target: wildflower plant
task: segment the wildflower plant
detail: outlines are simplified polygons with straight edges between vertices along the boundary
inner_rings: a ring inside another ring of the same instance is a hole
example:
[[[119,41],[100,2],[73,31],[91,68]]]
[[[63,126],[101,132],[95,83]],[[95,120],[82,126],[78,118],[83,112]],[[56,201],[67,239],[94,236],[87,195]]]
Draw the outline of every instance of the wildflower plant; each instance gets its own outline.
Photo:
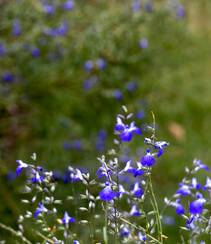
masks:
[[[175,208],[176,213],[184,219],[184,226],[180,227],[182,231],[188,232],[191,243],[199,243],[202,235],[210,235],[211,231],[210,204],[211,180],[208,176],[202,184],[197,178],[197,173],[201,171],[209,172],[209,168],[199,160],[194,160],[192,168],[186,168],[186,175],[181,182],[178,189],[171,199],[164,198],[165,206],[160,210],[153,187],[152,181],[153,169],[167,149],[169,142],[157,140],[155,118],[152,111],[153,124],[146,127],[148,136],[144,137],[142,130],[133,120],[133,114],[128,112],[127,108],[123,105],[123,113],[117,115],[114,131],[115,136],[113,148],[109,150],[107,154],[98,158],[99,165],[95,177],[85,170],[68,166],[66,184],[69,193],[65,199],[58,198],[57,190],[61,182],[54,172],[46,170],[37,163],[36,153],[32,155],[32,162],[27,163],[17,159],[16,175],[20,176],[25,173],[26,181],[24,188],[24,197],[21,202],[26,205],[25,210],[18,218],[18,232],[1,223],[0,227],[6,229],[26,243],[32,243],[27,237],[27,226],[31,225],[37,240],[46,243],[83,243],[88,240],[92,243],[126,243],[164,243],[167,237],[163,231],[164,213],[168,206]],[[122,160],[122,153],[129,147],[131,141],[135,138],[143,141],[141,156],[135,155],[127,160]],[[185,238],[182,234],[181,239],[185,244]]]

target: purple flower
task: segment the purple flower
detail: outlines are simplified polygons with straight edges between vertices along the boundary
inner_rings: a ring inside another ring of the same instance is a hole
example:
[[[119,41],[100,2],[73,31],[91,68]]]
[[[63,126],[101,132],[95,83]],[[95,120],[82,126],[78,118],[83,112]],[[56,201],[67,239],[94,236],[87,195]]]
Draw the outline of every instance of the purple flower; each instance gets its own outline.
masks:
[[[194,169],[195,173],[196,172],[201,169],[203,169],[207,171],[209,171],[209,167],[207,165],[203,164],[201,160],[195,159],[194,158],[193,164],[195,168]]]
[[[102,70],[106,67],[106,63],[104,59],[100,58],[98,60],[97,58],[96,64],[99,69]]]
[[[194,215],[199,214],[201,214],[203,211],[203,206],[206,201],[204,198],[200,198],[190,203],[189,208],[189,212]]]
[[[131,141],[134,134],[138,134],[141,135],[141,130],[137,127],[136,127],[134,122],[133,122],[129,125],[131,126],[126,125],[123,131],[120,133],[120,137],[123,142],[127,142]]]
[[[185,15],[185,9],[182,5],[178,5],[176,8],[176,14],[178,18],[183,18]]]
[[[97,76],[94,76],[90,77],[91,78],[85,80],[83,84],[83,87],[85,91],[88,91],[94,87],[97,82],[98,79]]]
[[[153,10],[153,6],[151,2],[147,2],[144,7],[146,12],[151,13]]]
[[[141,8],[140,0],[133,0],[132,4],[131,5],[132,11],[134,12],[138,12]]]
[[[54,14],[55,10],[55,6],[50,4],[44,4],[43,7],[43,11],[47,14]]]
[[[36,209],[34,214],[34,218],[37,218],[38,215],[43,212],[47,212],[49,210],[46,208],[45,207],[41,201],[38,205],[37,209]]]
[[[32,57],[36,57],[40,56],[40,52],[39,48],[36,47],[32,49],[31,52]]]
[[[133,205],[130,212],[130,215],[133,216],[139,217],[141,214],[136,205]]]
[[[20,160],[16,160],[17,164],[18,162],[18,167],[16,169],[16,175],[19,176],[23,169],[23,168],[27,168],[28,166],[29,165],[25,163]]]
[[[105,188],[102,189],[99,194],[101,200],[104,201],[110,201],[114,199],[117,195],[117,193],[113,191],[109,183],[106,183],[106,184]]]
[[[65,10],[70,10],[74,9],[74,4],[75,6],[74,1],[70,0],[67,0],[64,4],[63,2],[62,8]]]
[[[125,168],[119,172],[119,174],[126,173],[130,173],[134,174],[136,170],[136,169],[131,166],[131,160],[129,160],[126,164]]]
[[[143,189],[140,187],[138,182],[136,182],[132,191],[132,194],[137,198],[141,198],[144,193]]]
[[[190,187],[187,185],[182,183],[181,182],[180,187],[177,191],[176,193],[181,195],[182,196],[186,196],[191,194]]]
[[[12,30],[12,34],[13,36],[17,36],[21,35],[21,28],[19,20],[15,20],[14,22],[13,20]]]
[[[0,44],[0,57],[1,57],[5,56],[6,52],[7,51],[5,46],[1,43]]]
[[[122,100],[123,96],[122,92],[119,90],[117,89],[115,90],[113,95],[116,100],[118,101]]]
[[[13,83],[14,81],[14,75],[10,72],[5,72],[2,77],[3,81],[7,82],[8,83]]]
[[[184,207],[181,205],[180,200],[180,199],[178,199],[174,202],[172,202],[169,204],[175,208],[177,214],[179,215],[183,215],[185,212]]]
[[[34,177],[31,178],[31,182],[34,183],[40,183],[41,184],[43,182],[44,178],[44,176],[40,175],[38,171],[33,169],[33,171]]]
[[[150,153],[150,149],[147,149],[146,154],[146,155],[141,158],[141,162],[142,166],[146,167],[150,167],[154,165],[156,162],[156,160],[155,160],[153,155]]]
[[[128,91],[132,92],[136,90],[138,86],[137,87],[137,82],[133,81],[131,81],[127,83],[127,87],[126,85]]]
[[[130,232],[128,228],[124,226],[121,228],[120,229],[120,237],[124,238],[129,236]]]
[[[144,38],[140,40],[139,43],[139,47],[142,49],[147,49],[148,47],[148,40],[145,38]]]
[[[68,226],[69,223],[75,223],[75,218],[69,216],[67,212],[65,212],[63,218],[62,219],[62,223],[66,226]]]
[[[93,69],[94,65],[92,60],[87,60],[84,65],[84,70],[87,71],[91,71]]]
[[[147,238],[146,235],[145,235],[140,232],[139,231],[138,236],[139,240],[142,242],[146,242]]]

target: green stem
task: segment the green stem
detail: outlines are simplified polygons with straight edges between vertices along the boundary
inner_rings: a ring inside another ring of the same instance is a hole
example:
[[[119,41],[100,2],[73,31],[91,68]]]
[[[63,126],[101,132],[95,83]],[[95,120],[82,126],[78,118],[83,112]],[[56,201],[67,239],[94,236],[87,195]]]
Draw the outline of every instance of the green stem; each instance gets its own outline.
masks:
[[[0,228],[1,228],[9,232],[13,235],[16,236],[16,237],[21,239],[23,243],[32,244],[31,242],[22,235],[19,235],[21,234],[17,231],[6,225],[2,223],[0,223]]]
[[[108,244],[108,237],[107,228],[108,224],[107,215],[107,211],[108,207],[106,202],[105,211],[105,226],[103,228],[103,233],[104,243],[107,244]]]
[[[151,201],[153,208],[154,212],[155,210],[156,216],[156,223],[158,231],[158,236],[161,244],[162,242],[163,244],[163,240],[162,225],[161,220],[159,212],[158,206],[155,195],[153,189],[151,178],[151,175],[149,175],[149,187],[151,195],[152,196]]]

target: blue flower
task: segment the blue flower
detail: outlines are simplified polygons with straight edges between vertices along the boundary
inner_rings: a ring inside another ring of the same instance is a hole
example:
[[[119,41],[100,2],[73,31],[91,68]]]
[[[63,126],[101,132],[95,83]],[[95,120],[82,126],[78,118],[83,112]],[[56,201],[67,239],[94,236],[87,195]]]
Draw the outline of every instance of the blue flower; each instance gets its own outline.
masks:
[[[117,193],[113,191],[109,183],[106,183],[106,184],[105,188],[102,189],[99,194],[101,200],[104,201],[110,201],[114,199],[117,195]]]
[[[121,228],[120,229],[120,237],[124,238],[129,236],[130,232],[128,228],[124,226]]]
[[[140,40],[139,43],[139,47],[142,49],[147,49],[148,47],[148,40],[145,38],[144,38]]]
[[[135,91],[136,90],[138,86],[137,87],[137,82],[133,81],[131,81],[127,83],[127,90],[131,92]]]
[[[14,22],[13,20],[12,30],[12,34],[13,36],[17,36],[21,35],[21,28],[19,20],[15,20]]]
[[[62,8],[65,10],[70,10],[74,9],[74,1],[70,0],[67,0],[64,4],[63,2]]]
[[[47,14],[53,14],[55,11],[55,6],[50,4],[44,4],[43,7],[43,11]]]
[[[119,90],[117,89],[115,90],[113,95],[115,99],[119,101],[122,100],[123,96],[122,92]]]
[[[194,222],[196,221],[196,217],[192,215],[191,216],[186,222],[186,227],[189,229],[194,229],[195,227]]]
[[[3,57],[6,53],[7,51],[5,46],[1,43],[0,44],[0,57]]]
[[[40,173],[36,170],[33,170],[34,177],[31,178],[31,182],[34,183],[40,183],[41,184],[43,182],[44,178],[44,176],[39,174]]]
[[[137,198],[141,198],[144,193],[143,189],[140,187],[138,182],[136,182],[132,191],[132,194]]]
[[[34,218],[37,218],[38,215],[43,212],[47,212],[49,210],[46,208],[45,207],[41,201],[38,205],[37,209],[36,209],[34,214]]]
[[[133,216],[139,217],[141,214],[136,205],[133,205],[130,212],[130,215]]]
[[[10,83],[14,82],[14,75],[10,72],[5,72],[2,77],[3,81],[8,82],[6,83]]]
[[[66,226],[68,226],[69,223],[75,223],[75,218],[69,216],[67,212],[65,212],[63,218],[62,219],[62,223]]]
[[[207,171],[209,171],[209,167],[207,165],[203,164],[201,160],[195,159],[194,159],[193,163],[194,167],[194,171],[196,172],[201,169],[203,169]]]
[[[146,12],[151,13],[153,10],[153,6],[151,2],[147,2],[144,7]]]
[[[36,47],[31,50],[32,57],[36,57],[40,56],[40,52],[39,48]]]
[[[118,173],[121,174],[126,173],[130,173],[134,174],[136,170],[136,169],[131,166],[131,160],[129,160],[126,164],[125,168]]]
[[[84,65],[84,69],[87,71],[91,71],[93,69],[94,65],[92,60],[87,60]]]
[[[16,169],[16,175],[19,176],[23,169],[23,168],[27,168],[28,166],[29,165],[25,163],[20,160],[16,160],[17,164],[18,162],[18,167]]]
[[[73,244],[79,244],[81,243],[77,240],[73,240]]]
[[[203,206],[206,201],[204,198],[200,198],[190,203],[189,208],[189,212],[194,215],[199,214],[201,214],[203,211]]]
[[[185,9],[182,5],[178,5],[176,8],[176,14],[178,18],[183,18],[185,15]]]
[[[197,179],[196,178],[192,178],[192,182],[191,185],[194,189],[199,190],[201,188],[201,184],[197,182]]]
[[[135,12],[136,12],[140,11],[141,7],[140,0],[133,0],[132,4],[131,5],[132,11]]]
[[[124,129],[120,134],[120,137],[123,142],[130,142],[132,139],[134,134],[138,134],[141,135],[141,130],[137,127],[136,127],[134,122],[132,122],[129,127],[127,124]]]
[[[205,187],[207,189],[211,189],[211,178],[207,177]]]
[[[178,199],[174,202],[170,202],[170,205],[174,207],[176,211],[177,214],[179,215],[183,215],[185,212],[184,208],[180,202],[180,199]]]
[[[155,158],[154,157],[150,152],[150,149],[147,149],[146,154],[146,155],[141,158],[141,162],[142,166],[146,167],[150,167],[154,165],[156,162]]]
[[[190,187],[188,185],[181,183],[180,186],[180,188],[178,189],[176,193],[182,195],[182,196],[186,196],[191,194]]]
[[[125,124],[123,123],[121,118],[119,117],[117,117],[117,122],[115,126],[115,131],[123,131],[125,128]]]
[[[138,236],[139,240],[143,242],[146,242],[147,238],[146,235],[145,235],[140,232],[139,231]]]
[[[106,63],[104,59],[100,58],[98,60],[97,58],[96,64],[99,69],[102,70],[106,67]]]

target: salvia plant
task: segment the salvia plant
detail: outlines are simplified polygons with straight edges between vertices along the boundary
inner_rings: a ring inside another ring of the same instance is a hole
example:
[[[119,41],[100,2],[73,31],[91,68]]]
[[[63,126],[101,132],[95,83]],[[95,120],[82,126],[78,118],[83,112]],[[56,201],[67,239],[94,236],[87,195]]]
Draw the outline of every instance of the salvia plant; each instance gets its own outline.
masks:
[[[211,218],[210,214],[211,198],[211,177],[197,179],[199,171],[209,172],[209,168],[199,160],[195,159],[192,166],[185,169],[186,174],[172,197],[164,199],[164,207],[159,208],[152,182],[153,168],[158,162],[169,146],[168,142],[157,139],[155,119],[152,111],[153,124],[140,129],[132,119],[133,115],[123,105],[123,113],[117,115],[114,131],[115,136],[113,148],[97,159],[99,167],[94,177],[86,170],[68,166],[66,179],[68,191],[66,199],[59,199],[60,179],[56,173],[45,169],[37,163],[37,158],[35,152],[31,158],[31,162],[25,162],[17,160],[16,174],[19,176],[25,173],[26,180],[24,185],[22,203],[24,207],[22,214],[18,217],[18,231],[0,223],[0,227],[10,232],[24,243],[32,243],[27,236],[27,228],[33,229],[32,234],[39,243],[98,243],[166,243],[168,238],[163,231],[165,212],[168,207],[174,207],[177,215],[182,217],[179,243],[211,243]],[[131,157],[130,159],[123,157],[125,151],[129,146],[134,137],[143,141],[143,150],[140,155]]]

